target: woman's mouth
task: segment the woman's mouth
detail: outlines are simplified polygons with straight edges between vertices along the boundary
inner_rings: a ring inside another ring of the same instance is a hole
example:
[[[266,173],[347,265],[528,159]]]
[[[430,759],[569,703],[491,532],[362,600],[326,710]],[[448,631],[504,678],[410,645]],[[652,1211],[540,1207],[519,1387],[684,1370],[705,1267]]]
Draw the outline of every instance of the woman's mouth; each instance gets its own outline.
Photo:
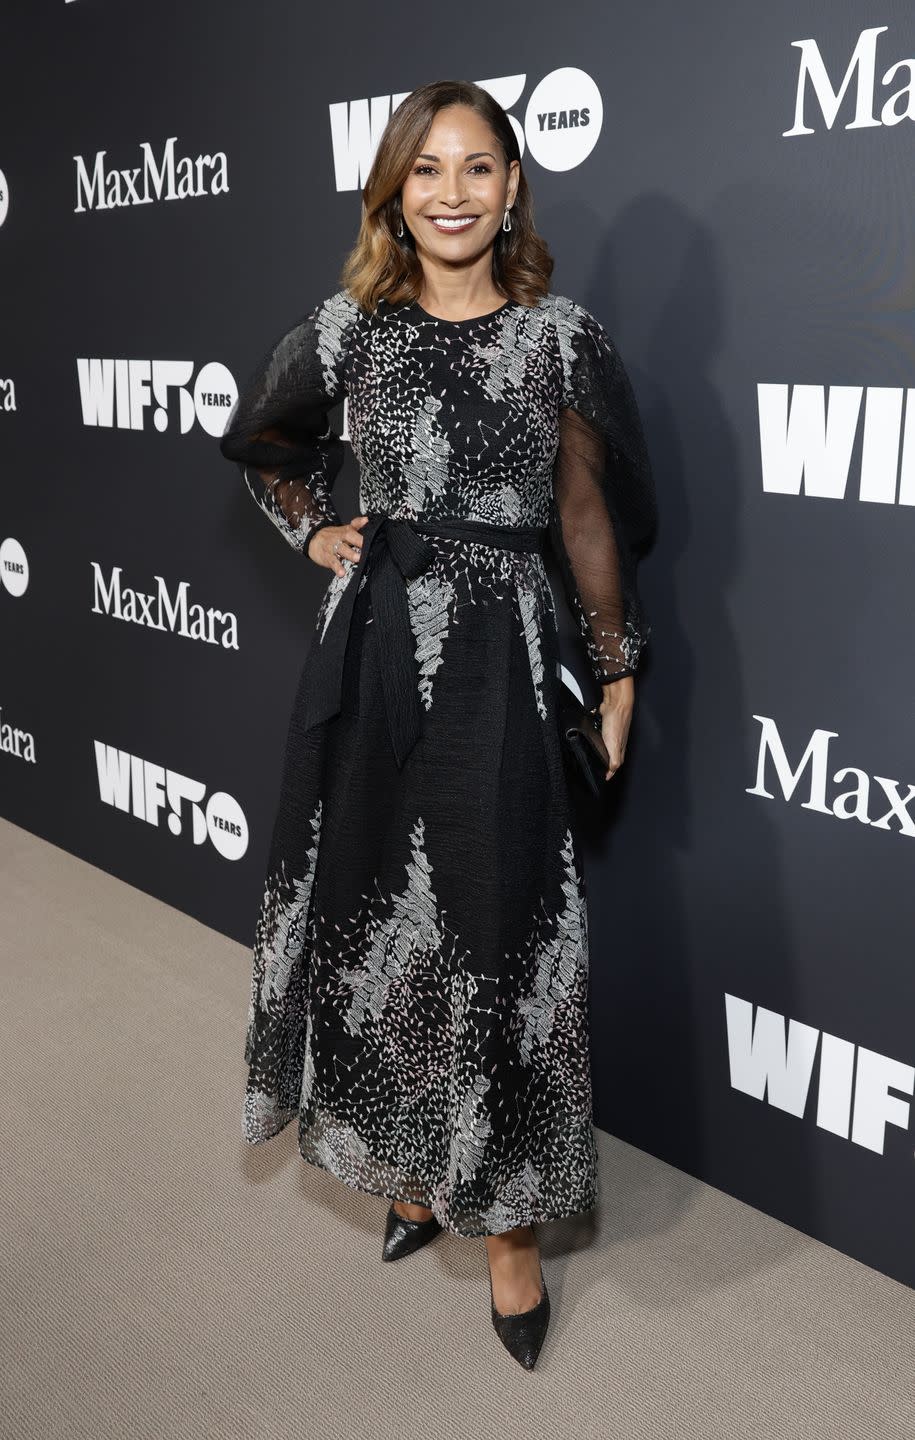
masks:
[[[475,215],[473,216],[450,217],[434,216],[426,217],[440,233],[459,233],[471,227],[479,217]]]

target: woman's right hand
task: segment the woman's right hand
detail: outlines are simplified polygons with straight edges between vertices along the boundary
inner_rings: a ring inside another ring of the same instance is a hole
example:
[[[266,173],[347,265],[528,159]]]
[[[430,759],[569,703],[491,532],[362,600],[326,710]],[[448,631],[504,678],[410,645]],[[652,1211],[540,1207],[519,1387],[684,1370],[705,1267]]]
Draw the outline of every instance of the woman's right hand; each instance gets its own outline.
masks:
[[[361,558],[362,548],[361,530],[368,521],[368,515],[357,515],[350,523],[339,526],[324,526],[312,536],[307,549],[308,557],[317,564],[333,569],[335,574],[342,577],[347,572],[342,560],[349,559],[355,563]]]

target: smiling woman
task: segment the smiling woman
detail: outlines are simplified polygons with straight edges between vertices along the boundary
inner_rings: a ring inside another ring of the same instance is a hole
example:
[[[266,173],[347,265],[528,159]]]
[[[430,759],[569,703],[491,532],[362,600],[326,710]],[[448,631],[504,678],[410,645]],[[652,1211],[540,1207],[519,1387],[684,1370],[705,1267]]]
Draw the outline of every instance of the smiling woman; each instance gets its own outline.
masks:
[[[534,226],[532,197],[523,172],[515,133],[502,107],[481,87],[457,82],[437,82],[413,92],[393,114],[381,142],[363,193],[363,223],[340,279],[363,306],[372,310],[379,299],[419,301],[429,315],[463,321],[493,312],[507,297],[529,305],[546,292],[554,261]]]
[[[552,259],[536,231],[513,128],[501,107],[477,85],[440,81],[410,94],[388,123],[364,191],[362,226],[337,290],[279,338],[240,396],[220,443],[261,507],[293,547],[332,571],[296,697],[255,948],[246,1050],[245,1138],[258,1144],[297,1119],[300,1154],[356,1188],[390,1197],[382,1258],[402,1258],[441,1232],[486,1238],[494,1329],[516,1360],[534,1365],[551,1309],[533,1226],[590,1209],[598,1199],[589,1056],[587,908],[559,728],[558,629],[542,551],[550,536],[597,684],[603,687],[602,726],[613,773],[623,759],[639,655],[648,633],[635,586],[635,555],[654,524],[653,486],[638,413],[621,357],[598,321],[576,301],[548,290]],[[343,450],[327,414],[345,396],[362,512],[345,524],[331,500]]]
[[[492,149],[463,150],[467,139],[488,135],[485,118],[465,106],[453,105],[438,109],[425,143],[436,148],[422,150],[401,187],[402,216],[415,239],[417,253],[424,270],[424,297],[436,315],[470,303],[470,311],[453,318],[473,318],[484,307],[493,305],[491,250],[499,229],[510,233],[510,213],[517,191],[520,168],[518,159],[501,165]],[[437,244],[438,237],[446,237],[443,245]]]

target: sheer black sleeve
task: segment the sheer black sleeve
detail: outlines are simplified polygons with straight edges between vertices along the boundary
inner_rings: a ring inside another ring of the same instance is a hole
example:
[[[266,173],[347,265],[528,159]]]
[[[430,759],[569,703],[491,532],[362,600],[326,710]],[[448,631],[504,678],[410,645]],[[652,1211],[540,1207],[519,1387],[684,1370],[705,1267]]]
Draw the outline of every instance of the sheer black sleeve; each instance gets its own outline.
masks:
[[[343,461],[343,443],[328,422],[328,412],[344,395],[343,363],[349,331],[358,311],[345,291],[339,291],[300,320],[272,346],[244,387],[231,411],[219,445],[224,457],[235,462],[251,495],[293,548],[305,552],[312,535],[324,525],[343,523],[332,502],[332,490]]]
[[[566,300],[557,315],[557,331],[563,356],[564,395],[559,417],[560,440],[554,466],[549,532],[571,606],[581,628],[595,680],[601,685],[634,673],[651,631],[637,591],[636,568],[640,552],[653,533],[657,519],[653,478],[635,398],[619,353],[598,321],[580,306]]]

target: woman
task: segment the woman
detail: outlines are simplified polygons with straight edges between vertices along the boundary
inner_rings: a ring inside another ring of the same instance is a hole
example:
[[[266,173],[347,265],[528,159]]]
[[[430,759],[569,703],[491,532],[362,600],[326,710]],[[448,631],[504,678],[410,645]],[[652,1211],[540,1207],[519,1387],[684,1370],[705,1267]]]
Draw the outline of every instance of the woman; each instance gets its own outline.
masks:
[[[597,1202],[587,1016],[588,941],[583,873],[573,831],[557,708],[560,683],[555,615],[541,550],[549,533],[603,698],[599,711],[611,778],[625,757],[639,652],[648,634],[634,585],[635,553],[654,523],[653,487],[636,406],[620,357],[596,319],[577,303],[547,290],[553,262],[533,226],[532,202],[513,129],[503,109],[478,85],[443,81],[414,90],[390,118],[365,187],[361,233],[340,277],[344,284],[277,342],[238,400],[219,445],[288,543],[331,572],[290,720],[279,805],[256,936],[245,1057],[250,1068],[244,1112],[245,1139],[261,1143],[297,1118],[300,1154],[357,1189],[389,1197],[383,1259],[403,1257],[442,1231],[486,1238],[493,1325],[521,1364],[534,1365],[550,1314],[534,1224],[587,1210]],[[360,466],[360,513],[344,523],[330,498],[343,453],[327,412],[346,395],[351,446]]]

